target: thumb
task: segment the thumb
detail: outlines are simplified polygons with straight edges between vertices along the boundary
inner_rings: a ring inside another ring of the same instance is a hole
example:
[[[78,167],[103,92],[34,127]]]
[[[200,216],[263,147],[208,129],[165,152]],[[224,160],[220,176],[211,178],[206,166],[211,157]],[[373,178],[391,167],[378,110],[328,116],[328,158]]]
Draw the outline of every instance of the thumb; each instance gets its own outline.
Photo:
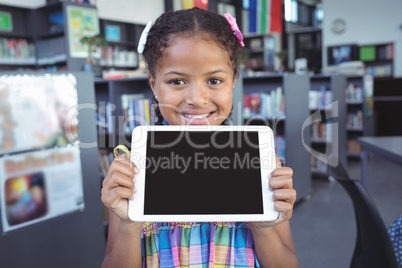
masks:
[[[118,146],[114,148],[114,155],[117,160],[125,160],[130,158],[130,152],[127,147],[122,145],[118,145]],[[119,150],[123,151],[124,152],[123,154],[119,154]]]

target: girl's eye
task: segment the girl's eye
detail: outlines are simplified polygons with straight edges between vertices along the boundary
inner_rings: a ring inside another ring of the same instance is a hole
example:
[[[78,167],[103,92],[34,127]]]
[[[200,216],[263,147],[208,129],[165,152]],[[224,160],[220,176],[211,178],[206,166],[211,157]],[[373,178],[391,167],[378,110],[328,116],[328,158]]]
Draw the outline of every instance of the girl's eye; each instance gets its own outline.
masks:
[[[184,81],[179,79],[175,79],[171,81],[170,80],[170,84],[175,85],[183,85],[184,83]]]
[[[216,85],[221,83],[222,81],[221,80],[216,78],[211,78],[213,79],[209,79],[208,84]]]

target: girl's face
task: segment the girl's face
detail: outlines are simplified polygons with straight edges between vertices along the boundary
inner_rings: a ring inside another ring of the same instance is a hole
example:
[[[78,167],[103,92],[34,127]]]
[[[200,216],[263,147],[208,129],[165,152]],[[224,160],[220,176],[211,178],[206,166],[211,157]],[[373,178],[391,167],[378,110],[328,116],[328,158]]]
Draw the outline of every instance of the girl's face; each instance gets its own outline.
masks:
[[[232,105],[232,91],[235,85],[235,78],[233,74],[233,69],[230,64],[229,55],[212,40],[208,38],[196,37],[190,38],[176,37],[171,41],[171,45],[165,50],[165,54],[156,69],[154,77],[149,76],[150,83],[152,90],[159,102],[160,111],[167,122],[171,125],[219,125],[227,118],[230,113]]]

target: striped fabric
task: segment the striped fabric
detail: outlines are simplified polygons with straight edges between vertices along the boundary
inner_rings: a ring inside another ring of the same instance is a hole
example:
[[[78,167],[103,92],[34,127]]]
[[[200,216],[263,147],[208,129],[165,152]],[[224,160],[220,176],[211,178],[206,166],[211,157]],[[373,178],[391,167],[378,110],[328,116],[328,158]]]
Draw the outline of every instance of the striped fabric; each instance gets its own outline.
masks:
[[[246,223],[228,223],[189,222],[185,223],[145,223],[142,234],[142,244],[143,266],[145,268],[179,267],[200,268],[213,267],[218,268],[229,267],[233,268],[242,267],[260,267],[254,251],[254,244],[251,232]]]

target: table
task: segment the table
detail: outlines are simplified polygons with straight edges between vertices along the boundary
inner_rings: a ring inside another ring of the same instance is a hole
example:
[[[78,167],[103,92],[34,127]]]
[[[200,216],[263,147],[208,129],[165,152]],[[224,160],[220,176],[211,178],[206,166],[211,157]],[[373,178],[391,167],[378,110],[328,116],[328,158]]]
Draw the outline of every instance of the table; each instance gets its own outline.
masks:
[[[367,183],[367,177],[368,159],[367,155],[369,151],[383,157],[400,165],[402,165],[402,136],[390,136],[388,137],[362,137],[358,138],[358,142],[359,142],[362,148],[361,156],[362,160],[362,166],[361,164],[362,172],[361,183],[366,189]]]

